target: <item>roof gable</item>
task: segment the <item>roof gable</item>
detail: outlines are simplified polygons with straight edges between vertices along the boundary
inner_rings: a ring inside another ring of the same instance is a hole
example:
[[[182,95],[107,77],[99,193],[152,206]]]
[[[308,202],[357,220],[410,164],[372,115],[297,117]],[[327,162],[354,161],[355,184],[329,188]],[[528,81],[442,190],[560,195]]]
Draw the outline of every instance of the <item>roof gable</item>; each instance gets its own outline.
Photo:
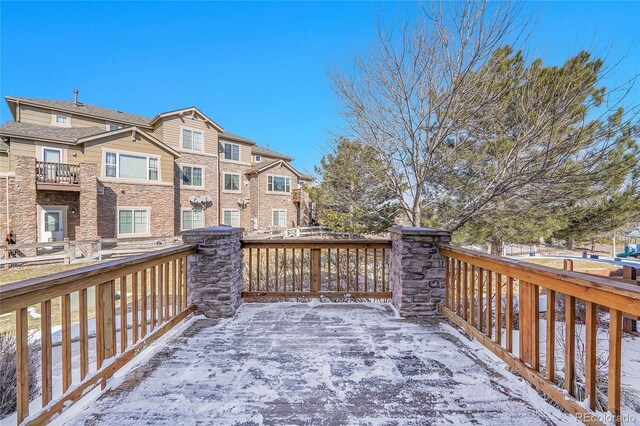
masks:
[[[77,144],[84,144],[84,143],[98,140],[122,134],[131,133],[133,139],[137,135],[139,135],[146,139],[151,143],[170,153],[176,158],[180,157],[180,153],[158,139],[146,132],[134,126],[106,132],[78,139]]]
[[[288,169],[297,176],[299,177],[301,174],[287,162],[281,159],[277,160],[263,164],[260,164],[249,169],[246,173],[256,173],[258,174],[268,170],[278,165],[281,165]]]
[[[188,115],[195,116],[199,116],[204,121],[209,123],[220,132],[225,131],[222,127],[208,117],[198,109],[195,107],[188,107],[180,109],[157,114],[150,122],[151,126],[159,120],[159,119],[176,115],[181,116]]]

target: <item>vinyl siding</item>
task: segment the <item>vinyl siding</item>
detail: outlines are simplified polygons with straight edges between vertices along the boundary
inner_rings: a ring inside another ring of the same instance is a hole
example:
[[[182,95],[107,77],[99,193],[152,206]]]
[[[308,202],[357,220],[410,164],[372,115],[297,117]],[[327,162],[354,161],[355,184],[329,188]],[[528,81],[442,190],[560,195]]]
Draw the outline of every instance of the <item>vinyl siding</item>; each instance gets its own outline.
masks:
[[[103,153],[103,149],[111,149],[115,151],[123,151],[144,154],[148,154],[160,157],[161,178],[161,182],[169,183],[173,185],[174,167],[174,159],[173,155],[157,146],[138,134],[135,142],[131,140],[131,133],[127,133],[116,135],[98,140],[85,143],[84,153],[84,161],[88,163],[94,163],[99,165],[98,177],[104,175]]]
[[[62,162],[70,164],[80,164],[83,160],[84,157],[82,147],[78,146],[71,146],[63,144],[49,143],[23,139],[11,138],[11,146],[10,156],[15,157],[20,156],[36,158],[37,161],[42,161],[42,147],[49,147],[63,150],[62,151]],[[12,158],[11,163],[13,166],[14,161]],[[13,171],[13,167],[11,167],[11,171]]]
[[[52,117],[53,111],[48,109],[29,106],[21,105],[20,122],[51,126],[52,124]],[[63,112],[59,112],[59,114],[71,116],[71,127],[95,127],[106,131],[106,123],[118,124],[124,127],[130,126],[131,125],[111,120],[90,118],[74,114]]]
[[[4,152],[0,152],[0,173],[5,173],[9,172],[9,159],[8,154]]]
[[[224,143],[230,143],[234,144],[239,145],[240,149],[240,162],[242,163],[251,164],[253,161],[251,150],[251,145],[233,141],[220,140],[219,148],[221,161],[228,161],[230,160],[225,160],[224,155]]]
[[[181,143],[181,128],[183,127],[203,132],[204,144],[204,153],[217,156],[218,136],[217,130],[210,125],[199,119],[191,119],[191,117],[181,117],[176,115],[169,117],[163,119],[161,130],[162,141],[176,150],[182,150]],[[193,152],[195,155],[199,152]]]

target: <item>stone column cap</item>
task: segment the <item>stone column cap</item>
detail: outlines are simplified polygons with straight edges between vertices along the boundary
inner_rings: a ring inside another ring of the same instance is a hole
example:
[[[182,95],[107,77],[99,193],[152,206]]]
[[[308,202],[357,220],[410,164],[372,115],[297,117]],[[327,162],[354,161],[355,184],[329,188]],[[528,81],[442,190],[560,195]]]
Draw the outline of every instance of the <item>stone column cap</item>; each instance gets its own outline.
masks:
[[[447,230],[442,230],[430,228],[417,227],[392,226],[388,232],[403,235],[419,235],[442,236],[450,236],[451,232]]]
[[[218,236],[228,236],[232,235],[243,234],[244,230],[243,228],[237,228],[225,226],[210,226],[212,227],[201,228],[189,230],[185,230],[180,233],[184,236],[209,236],[213,235]]]

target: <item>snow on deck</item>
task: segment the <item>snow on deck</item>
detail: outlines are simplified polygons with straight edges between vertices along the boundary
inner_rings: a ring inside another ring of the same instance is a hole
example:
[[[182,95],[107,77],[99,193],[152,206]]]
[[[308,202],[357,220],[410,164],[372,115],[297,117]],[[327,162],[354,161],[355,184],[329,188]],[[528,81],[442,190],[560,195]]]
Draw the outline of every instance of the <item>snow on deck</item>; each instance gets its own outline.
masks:
[[[304,303],[244,304],[233,319],[216,322],[204,319],[195,321],[179,335],[165,340],[152,358],[128,374],[122,382],[102,393],[97,401],[73,408],[58,419],[56,423],[120,425],[138,424],[179,425],[202,424],[445,424],[543,424],[574,423],[573,419],[548,405],[523,381],[510,374],[496,358],[443,322],[418,323],[397,318],[391,307],[385,304],[333,304]]]

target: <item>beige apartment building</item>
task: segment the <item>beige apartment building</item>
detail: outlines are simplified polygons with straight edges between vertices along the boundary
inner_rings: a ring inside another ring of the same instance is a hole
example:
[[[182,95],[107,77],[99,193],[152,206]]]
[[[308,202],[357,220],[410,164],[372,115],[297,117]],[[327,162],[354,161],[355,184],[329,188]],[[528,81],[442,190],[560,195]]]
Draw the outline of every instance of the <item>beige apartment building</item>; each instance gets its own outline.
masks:
[[[310,205],[304,187],[311,184],[312,178],[299,173],[292,165],[293,158],[258,145],[253,141],[226,131],[195,106],[161,113],[151,118],[78,102],[76,92],[74,101],[5,97],[14,120],[0,126],[0,225],[15,231],[19,243],[42,242],[65,239],[118,238],[175,235],[183,230],[218,225],[238,226],[250,230],[304,226],[309,223]]]

